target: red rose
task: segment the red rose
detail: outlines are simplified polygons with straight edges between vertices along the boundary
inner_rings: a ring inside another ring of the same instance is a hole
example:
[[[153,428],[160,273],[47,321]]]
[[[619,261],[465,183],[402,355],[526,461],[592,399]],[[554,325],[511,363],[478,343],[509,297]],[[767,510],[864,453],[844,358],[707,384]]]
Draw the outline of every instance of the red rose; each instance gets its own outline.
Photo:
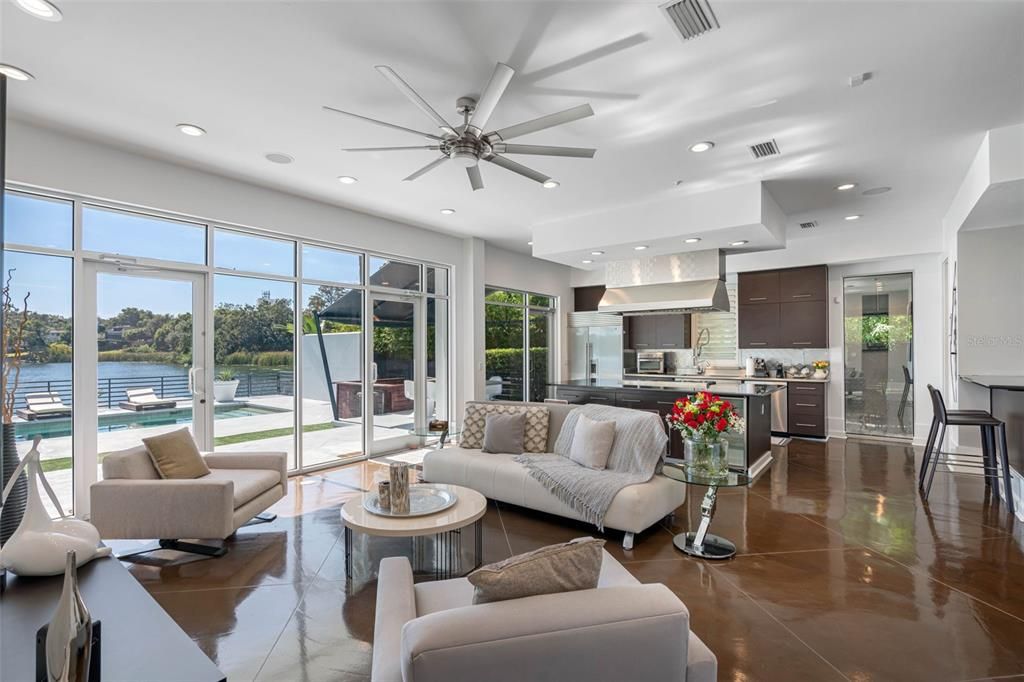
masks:
[[[728,426],[728,421],[724,418],[720,418],[715,426],[718,432],[723,432]]]

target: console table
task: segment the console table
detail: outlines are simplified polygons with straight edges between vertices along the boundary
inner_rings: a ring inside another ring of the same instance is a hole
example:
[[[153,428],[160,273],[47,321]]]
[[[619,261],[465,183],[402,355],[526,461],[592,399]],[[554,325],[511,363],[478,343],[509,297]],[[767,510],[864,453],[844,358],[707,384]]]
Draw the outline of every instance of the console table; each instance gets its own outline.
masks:
[[[101,679],[105,682],[146,680],[150,682],[224,682],[227,678],[116,559],[108,557],[95,560],[79,569],[79,587],[92,618],[102,622],[101,660]],[[51,619],[62,589],[63,577],[25,578],[8,574],[6,589],[0,599],[0,680],[35,680],[35,639],[37,630]]]

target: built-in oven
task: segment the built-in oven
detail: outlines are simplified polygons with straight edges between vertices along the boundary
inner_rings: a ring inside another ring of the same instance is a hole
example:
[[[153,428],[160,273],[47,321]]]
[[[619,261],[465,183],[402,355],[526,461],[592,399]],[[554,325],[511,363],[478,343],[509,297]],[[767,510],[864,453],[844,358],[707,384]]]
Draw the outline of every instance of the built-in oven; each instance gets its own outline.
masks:
[[[636,353],[637,374],[664,374],[665,370],[665,360],[663,352],[645,351]]]

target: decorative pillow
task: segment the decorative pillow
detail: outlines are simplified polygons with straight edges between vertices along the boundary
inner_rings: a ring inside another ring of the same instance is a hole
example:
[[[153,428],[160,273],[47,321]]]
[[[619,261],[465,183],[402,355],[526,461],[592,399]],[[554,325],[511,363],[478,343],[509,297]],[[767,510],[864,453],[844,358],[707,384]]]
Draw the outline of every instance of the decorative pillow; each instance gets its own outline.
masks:
[[[548,408],[540,406],[529,406],[518,404],[503,404],[498,401],[490,403],[469,403],[466,407],[459,444],[461,448],[474,449],[482,448],[487,414],[512,414],[525,413],[526,417],[523,448],[524,452],[542,453],[547,451],[549,412]]]
[[[210,470],[201,455],[191,434],[186,427],[172,432],[142,439],[157,470],[163,479],[195,479],[209,474]]]
[[[606,468],[615,437],[616,425],[614,421],[598,421],[581,414],[577,421],[568,459],[591,469],[602,470]]]
[[[525,412],[515,414],[488,414],[485,419],[485,427],[483,451],[489,453],[522,455],[526,417]]]
[[[538,595],[596,588],[601,569],[603,547],[606,540],[587,537],[545,547],[484,566],[470,573],[466,578],[475,586],[473,603],[478,604]]]

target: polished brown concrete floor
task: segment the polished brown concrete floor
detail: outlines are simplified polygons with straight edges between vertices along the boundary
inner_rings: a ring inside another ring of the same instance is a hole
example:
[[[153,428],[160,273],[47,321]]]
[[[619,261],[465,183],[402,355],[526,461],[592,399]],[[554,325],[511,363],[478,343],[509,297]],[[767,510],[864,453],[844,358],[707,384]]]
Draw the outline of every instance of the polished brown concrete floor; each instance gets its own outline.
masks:
[[[622,552],[619,534],[609,533],[608,548],[643,582],[665,582],[690,609],[692,628],[718,656],[720,680],[901,680],[951,681],[1024,677],[1024,530],[999,504],[986,500],[983,485],[975,478],[938,475],[929,504],[922,503],[915,487],[919,452],[902,445],[834,439],[827,444],[797,440],[776,449],[774,466],[749,489],[722,489],[712,530],[736,542],[740,553],[731,561],[711,563],[687,557],[672,546],[673,533],[694,528],[704,490],[696,487],[674,518],[638,537],[633,552]],[[348,595],[343,578],[343,536],[338,505],[370,484],[379,466],[371,462],[291,481],[289,496],[273,508],[280,516],[274,523],[244,528],[228,541],[230,552],[225,558],[184,563],[173,555],[155,556],[130,566],[134,575],[232,680],[367,680],[371,661],[375,586],[371,581]],[[484,521],[484,559],[488,561],[593,532],[587,526],[493,502]]]

